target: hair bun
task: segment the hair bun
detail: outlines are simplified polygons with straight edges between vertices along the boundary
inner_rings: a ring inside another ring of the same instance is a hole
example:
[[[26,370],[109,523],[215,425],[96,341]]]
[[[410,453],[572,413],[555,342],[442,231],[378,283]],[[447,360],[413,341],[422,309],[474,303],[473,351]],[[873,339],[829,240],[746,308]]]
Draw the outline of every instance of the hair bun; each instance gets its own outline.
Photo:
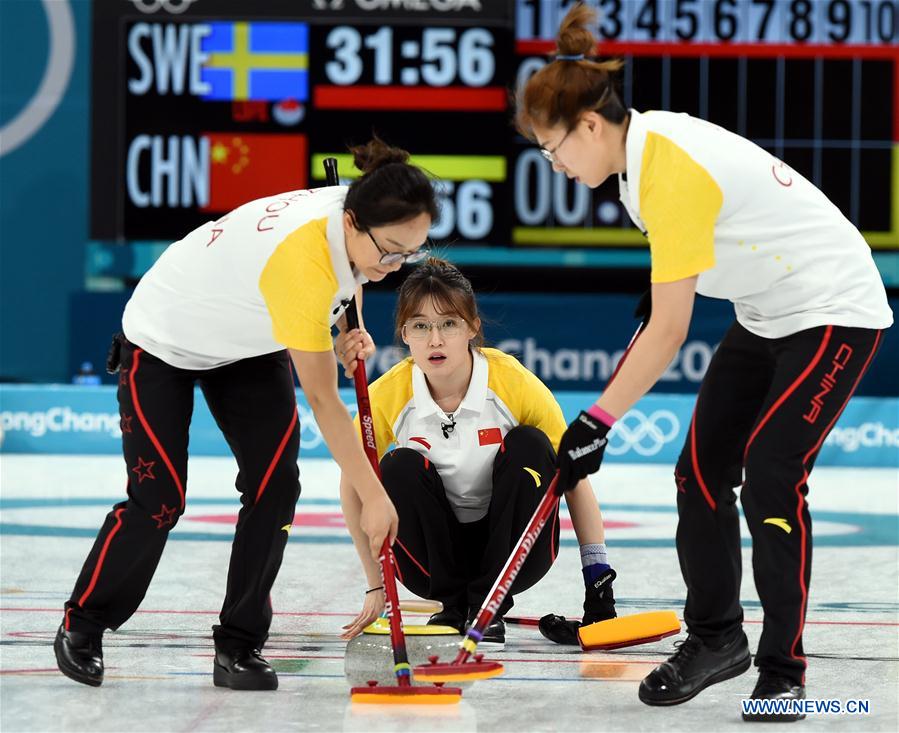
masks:
[[[561,24],[557,38],[557,55],[570,56],[582,55],[589,56],[594,54],[597,44],[597,40],[591,28],[597,22],[597,14],[594,8],[581,3],[573,7],[566,15]]]
[[[364,145],[349,147],[350,152],[353,156],[355,166],[364,173],[368,173],[380,167],[394,163],[406,163],[410,157],[408,152],[402,149],[390,146],[375,135],[372,140]]]

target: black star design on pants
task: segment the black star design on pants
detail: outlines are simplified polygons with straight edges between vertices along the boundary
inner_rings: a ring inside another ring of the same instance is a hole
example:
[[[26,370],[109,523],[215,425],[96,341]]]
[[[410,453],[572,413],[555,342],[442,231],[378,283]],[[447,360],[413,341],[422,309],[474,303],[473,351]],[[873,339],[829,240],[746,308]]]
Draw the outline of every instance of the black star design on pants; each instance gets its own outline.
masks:
[[[157,529],[160,529],[166,526],[172,526],[175,522],[177,512],[177,508],[169,508],[163,503],[160,513],[152,516],[157,522]]]
[[[156,478],[152,471],[155,461],[146,461],[140,456],[138,465],[130,469],[137,474],[139,482],[140,484],[146,478],[152,479]]]

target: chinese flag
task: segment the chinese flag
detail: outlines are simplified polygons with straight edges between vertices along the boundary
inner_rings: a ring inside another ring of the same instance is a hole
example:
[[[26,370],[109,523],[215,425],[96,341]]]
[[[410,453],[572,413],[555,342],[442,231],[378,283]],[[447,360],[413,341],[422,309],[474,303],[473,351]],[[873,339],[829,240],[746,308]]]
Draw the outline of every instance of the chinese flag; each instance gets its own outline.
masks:
[[[209,142],[210,159],[209,166],[209,203],[201,210],[215,212],[225,212],[254,199],[283,192],[307,188],[308,148],[306,135],[291,134],[204,133]]]
[[[500,428],[495,427],[493,428],[480,429],[478,432],[479,446],[491,445],[492,444],[502,444],[502,434]]]

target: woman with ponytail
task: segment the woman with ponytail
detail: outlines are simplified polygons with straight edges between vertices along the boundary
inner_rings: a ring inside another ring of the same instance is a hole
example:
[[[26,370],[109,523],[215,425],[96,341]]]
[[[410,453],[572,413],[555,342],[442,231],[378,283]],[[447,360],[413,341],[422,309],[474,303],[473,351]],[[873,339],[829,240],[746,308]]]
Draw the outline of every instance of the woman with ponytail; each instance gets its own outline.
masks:
[[[124,311],[123,332],[113,340],[109,367],[119,373],[118,393],[129,496],[109,513],[75,585],[54,644],[59,669],[73,680],[98,687],[103,681],[102,634],[120,626],[135,612],[149,585],[171,529],[185,510],[189,432],[195,385],[199,386],[238,463],[237,487],[241,502],[220,623],[214,627],[213,683],[234,689],[275,690],[277,675],[261,654],[273,616],[269,594],[280,567],[300,490],[297,461],[300,438],[291,362],[331,453],[358,492],[362,527],[374,548],[397,533],[397,513],[362,451],[351,419],[338,394],[331,328],[345,329],[344,309],[366,281],[379,281],[408,261],[422,260],[428,231],[438,211],[430,179],[408,163],[408,154],[376,140],[351,150],[363,175],[350,185],[283,193],[252,201],[197,229],[169,247],[139,283]],[[369,336],[356,329],[344,342],[362,355],[373,348]]]
[[[688,437],[675,470],[678,511],[677,549],[688,594],[684,614],[689,634],[676,653],[643,680],[638,696],[650,706],[684,703],[710,685],[743,673],[751,662],[740,603],[741,549],[736,485],[753,541],[753,572],[765,617],[756,657],[759,676],[752,698],[803,699],[806,663],[802,640],[810,579],[812,537],[806,485],[820,447],[869,366],[892,319],[879,274],[863,236],[820,191],[797,172],[750,141],[710,123],[684,114],[626,109],[617,84],[621,61],[595,61],[594,11],[579,3],[568,12],[559,29],[557,56],[526,82],[517,99],[516,126],[537,144],[555,170],[594,189],[617,173],[622,204],[648,239],[651,258],[651,317],[604,394],[571,424],[561,440],[558,465],[566,487],[599,469],[609,428],[657,382],[686,338],[696,293],[733,301],[736,319],[718,347],[700,389]],[[746,720],[797,719],[802,715],[743,714]]]

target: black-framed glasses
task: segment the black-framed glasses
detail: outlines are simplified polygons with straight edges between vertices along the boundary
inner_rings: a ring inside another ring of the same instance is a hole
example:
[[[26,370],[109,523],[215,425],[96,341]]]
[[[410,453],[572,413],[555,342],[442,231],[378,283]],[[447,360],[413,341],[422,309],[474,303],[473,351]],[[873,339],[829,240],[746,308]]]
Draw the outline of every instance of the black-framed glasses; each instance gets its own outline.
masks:
[[[568,131],[553,149],[549,149],[541,147],[539,150],[543,157],[552,164],[556,163],[555,155],[565,141],[574,130],[574,127]]]
[[[383,249],[376,241],[370,230],[365,230],[374,245],[381,255],[379,260],[379,264],[386,265],[392,265],[400,262],[405,263],[415,263],[421,261],[429,255],[429,251],[425,245],[412,252],[407,253],[395,252],[389,252]]]

